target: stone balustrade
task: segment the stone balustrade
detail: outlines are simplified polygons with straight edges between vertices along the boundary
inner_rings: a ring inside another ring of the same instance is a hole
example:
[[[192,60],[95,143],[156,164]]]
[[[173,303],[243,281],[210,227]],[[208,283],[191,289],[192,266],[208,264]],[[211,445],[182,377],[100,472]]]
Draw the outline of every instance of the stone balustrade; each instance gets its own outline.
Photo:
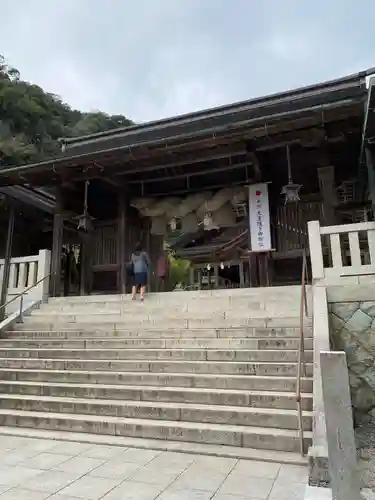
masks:
[[[50,273],[50,250],[40,250],[37,255],[17,257],[11,259],[9,274],[8,294],[7,299],[9,301],[15,296],[20,294],[27,288],[31,287]],[[43,301],[48,298],[49,286],[49,279],[47,278],[29,291],[25,298],[25,302],[38,300]],[[20,299],[16,299],[11,303],[7,309],[8,314],[18,310]],[[4,259],[0,259],[0,284],[2,283],[4,268]]]

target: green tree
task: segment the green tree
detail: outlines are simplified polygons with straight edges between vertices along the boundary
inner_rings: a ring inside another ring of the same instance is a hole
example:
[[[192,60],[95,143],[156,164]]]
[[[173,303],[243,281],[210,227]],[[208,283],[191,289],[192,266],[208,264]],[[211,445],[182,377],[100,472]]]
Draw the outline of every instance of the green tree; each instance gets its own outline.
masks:
[[[131,125],[132,121],[122,115],[110,115],[101,112],[85,113],[72,109],[55,94],[45,92],[41,87],[29,83],[20,79],[20,74],[18,70],[8,65],[4,57],[0,55],[0,168],[9,165],[16,165],[39,160],[61,154],[58,139],[65,136],[72,137],[94,133]]]
[[[171,254],[169,254],[170,271],[169,272],[169,288],[173,290],[178,284],[183,285],[187,285],[189,279],[190,267],[190,262],[186,260],[182,259],[177,259]]]
[[[19,80],[20,76],[20,74],[18,70],[14,68],[9,66],[6,62],[4,57],[0,54],[0,79],[3,79],[15,81]]]

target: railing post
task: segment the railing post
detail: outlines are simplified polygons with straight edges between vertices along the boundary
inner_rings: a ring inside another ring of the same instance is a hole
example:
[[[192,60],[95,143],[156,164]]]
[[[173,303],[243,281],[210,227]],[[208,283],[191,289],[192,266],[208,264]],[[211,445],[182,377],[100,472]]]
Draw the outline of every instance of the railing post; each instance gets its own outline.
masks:
[[[322,352],[320,358],[322,377],[322,384],[325,407],[327,434],[329,467],[331,479],[332,497],[338,500],[360,500],[360,481],[357,466],[357,454],[355,444],[348,371],[345,352]]]
[[[23,301],[24,295],[21,295],[20,298],[20,303],[19,318],[19,322],[22,323],[23,323]]]
[[[39,251],[38,260],[37,282],[45,277],[50,274],[51,260],[51,252],[45,249]],[[37,289],[38,299],[44,302],[48,299],[49,293],[49,284],[50,278],[48,277],[39,284]]]
[[[322,248],[320,229],[320,225],[319,221],[309,221],[308,224],[308,232],[309,240],[310,256],[313,282],[316,280],[324,279],[325,276],[324,271]]]

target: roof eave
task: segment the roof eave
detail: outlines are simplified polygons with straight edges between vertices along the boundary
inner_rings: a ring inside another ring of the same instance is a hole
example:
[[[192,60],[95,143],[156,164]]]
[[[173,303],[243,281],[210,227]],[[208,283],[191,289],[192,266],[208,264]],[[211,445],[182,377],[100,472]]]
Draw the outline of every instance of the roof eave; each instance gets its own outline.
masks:
[[[261,106],[273,101],[289,99],[298,97],[302,94],[306,94],[326,90],[332,87],[358,82],[364,81],[367,76],[375,73],[375,67],[363,71],[332,80],[291,90],[239,102],[232,104],[215,107],[177,116],[121,128],[73,138],[66,137],[58,140],[69,147],[73,145],[89,141],[90,142],[108,137],[112,137],[133,132],[138,132],[144,129],[153,127],[158,128],[179,123],[187,122],[221,114],[229,113],[248,106]]]

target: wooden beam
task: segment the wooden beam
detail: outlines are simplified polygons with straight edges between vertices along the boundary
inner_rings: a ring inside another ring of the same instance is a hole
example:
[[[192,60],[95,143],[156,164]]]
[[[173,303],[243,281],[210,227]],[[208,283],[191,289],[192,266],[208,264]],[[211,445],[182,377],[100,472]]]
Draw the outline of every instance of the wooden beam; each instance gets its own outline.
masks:
[[[125,188],[126,185],[127,184],[120,181],[113,179],[113,177],[109,176],[98,176],[97,179],[104,180],[102,181],[116,188],[117,189],[121,189]]]
[[[188,165],[200,163],[243,155],[247,154],[245,148],[236,147],[227,149],[220,152],[215,147],[215,151],[209,150],[210,151],[205,151],[200,155],[195,152],[178,161],[155,164],[142,166],[142,165],[137,166],[137,168],[120,172],[115,175],[122,176],[129,175],[157,170],[172,168]]]
[[[170,191],[172,190],[168,190],[161,192],[153,193],[149,193],[145,191],[143,194],[138,194],[135,196],[142,196],[153,197],[157,198],[165,196],[171,196],[171,192],[174,195],[180,195],[189,194],[200,190],[196,188],[190,188],[186,187],[186,188]],[[205,186],[203,190],[213,190],[220,189],[224,187],[228,187],[228,183],[224,180],[223,182]],[[254,183],[252,179],[244,179],[239,181],[231,182],[230,186],[242,186],[245,184]]]
[[[72,181],[78,182],[93,178],[97,178],[103,175],[104,168],[110,167],[113,175],[120,176],[128,174],[141,173],[158,169],[173,167],[215,159],[215,151],[217,159],[233,156],[237,156],[246,153],[243,143],[244,137],[242,131],[221,136],[210,137],[203,140],[185,141],[182,143],[166,145],[159,145],[153,149],[145,149],[145,153],[141,150],[136,157],[127,151],[123,150],[117,152],[100,159],[101,165],[96,161],[92,161],[84,166],[85,171],[81,171],[79,175],[72,177]],[[167,161],[175,155],[181,159],[177,162]],[[127,170],[124,169],[125,166],[133,166],[136,165],[135,169]],[[153,162],[151,163],[142,164],[142,160],[148,160]],[[60,177],[56,176],[54,182],[60,182]],[[155,164],[155,158],[159,158],[159,164]],[[181,161],[182,154],[188,155]],[[201,158],[198,153],[203,151]],[[219,147],[223,147],[222,151]],[[228,148],[227,152],[224,148]]]
[[[245,168],[252,165],[251,161],[247,161],[236,164],[231,164],[220,167],[215,166],[194,172],[187,172],[187,173],[170,176],[160,177],[150,179],[138,180],[133,180],[127,181],[127,184],[140,184],[160,182],[164,182],[170,180],[181,179],[210,174],[214,174],[218,172],[222,172],[230,170],[234,170],[240,168]]]

